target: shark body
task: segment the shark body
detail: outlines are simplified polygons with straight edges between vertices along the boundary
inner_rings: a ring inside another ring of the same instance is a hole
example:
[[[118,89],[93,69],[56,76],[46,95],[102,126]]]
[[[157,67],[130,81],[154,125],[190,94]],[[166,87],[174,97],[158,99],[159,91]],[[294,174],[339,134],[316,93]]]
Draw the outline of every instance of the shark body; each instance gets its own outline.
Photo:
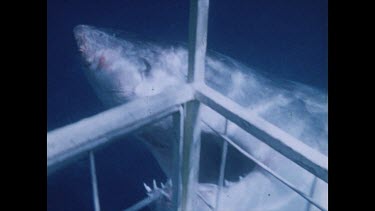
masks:
[[[85,25],[80,25],[74,28],[74,34],[85,65],[85,72],[97,95],[103,103],[109,106],[114,106],[128,102],[138,98],[151,96],[159,93],[164,90],[186,81],[188,55],[187,48],[182,45],[163,46],[154,43],[119,37],[104,30]],[[287,132],[324,154],[328,155],[327,95],[311,87],[294,82],[283,80],[273,80],[238,62],[228,57],[208,50],[206,61],[205,81],[207,85],[217,90],[229,98]],[[253,162],[240,153],[234,147],[229,147],[225,175],[226,183],[216,204],[216,197],[218,176],[222,146],[222,140],[208,127],[203,125],[198,194],[200,199],[196,205],[196,210],[210,210],[218,204],[221,210],[254,210],[258,211],[275,210],[298,210],[315,209],[308,205],[304,199],[266,173]],[[240,128],[229,122],[227,133],[229,138],[247,140],[245,147],[260,161],[295,185],[316,200],[325,205],[328,204],[328,189],[327,184],[306,171]],[[169,118],[143,131],[140,135],[145,144],[154,156],[167,176],[171,178],[173,167],[172,162],[173,158],[172,147],[174,136],[171,128],[172,120]],[[208,107],[203,107],[201,111],[203,120],[216,130],[222,131],[226,120]],[[159,199],[153,208],[157,210],[169,210],[171,205],[168,194]],[[153,190],[146,188],[149,192]]]

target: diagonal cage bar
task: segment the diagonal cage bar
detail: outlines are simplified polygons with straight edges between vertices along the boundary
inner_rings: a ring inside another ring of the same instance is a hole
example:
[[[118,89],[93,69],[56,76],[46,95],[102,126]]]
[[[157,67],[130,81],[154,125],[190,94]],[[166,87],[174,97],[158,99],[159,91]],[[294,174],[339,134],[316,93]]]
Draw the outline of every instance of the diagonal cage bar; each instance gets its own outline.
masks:
[[[162,195],[161,192],[157,192],[157,193],[145,198],[131,206],[132,207],[127,208],[124,210],[122,211],[135,211],[140,210],[144,208],[158,199],[163,196]]]
[[[124,105],[119,106],[82,120],[47,133],[47,175],[55,171],[55,170],[79,157],[89,153],[89,151],[108,144],[117,137],[122,136],[151,123],[159,120],[179,110],[180,105],[193,99],[193,89],[187,85],[175,87],[160,94],[144,99],[139,99]]]

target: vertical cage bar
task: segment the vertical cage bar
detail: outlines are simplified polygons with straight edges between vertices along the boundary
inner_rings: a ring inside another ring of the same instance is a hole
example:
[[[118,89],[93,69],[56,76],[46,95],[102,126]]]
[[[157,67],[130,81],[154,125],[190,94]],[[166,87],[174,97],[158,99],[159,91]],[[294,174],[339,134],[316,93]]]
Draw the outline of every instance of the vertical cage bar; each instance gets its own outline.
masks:
[[[183,146],[183,154],[181,174],[182,181],[181,208],[182,211],[188,211],[195,210],[194,205],[197,198],[197,188],[199,167],[200,149],[200,117],[199,119],[200,102],[196,100],[185,103],[186,115],[184,119]],[[204,77],[205,60],[207,41],[207,34],[208,14],[209,0],[190,0],[189,35],[189,45],[188,68],[188,72],[187,83],[204,83]]]
[[[183,154],[181,174],[182,180],[181,208],[181,210],[186,211],[190,211],[194,210],[194,204],[196,204],[197,196],[197,187],[199,170],[200,150],[200,131],[201,133],[200,124],[200,116],[199,118],[200,103],[197,101],[192,101],[185,104],[186,114],[184,120],[183,145]]]
[[[198,83],[204,81],[204,75],[205,61],[207,42],[207,34],[208,16],[209,0],[190,0],[190,6],[189,29],[189,54],[188,63],[188,84],[193,82]]]
[[[318,177],[314,176],[314,179],[312,183],[309,195],[310,198],[311,196],[312,200],[314,196],[314,192],[316,187],[317,182],[317,178]],[[312,205],[308,200],[307,202],[306,211],[310,211],[312,207]]]
[[[95,211],[100,211],[100,207],[99,198],[97,182],[96,172],[95,165],[95,160],[93,151],[90,151],[90,169],[92,182],[93,198],[94,205]]]
[[[173,149],[174,157],[173,155],[174,161],[174,170],[172,178],[173,198],[172,197],[173,203],[173,208],[172,210],[180,211],[181,209],[181,205],[180,207],[181,202],[182,186],[182,178],[181,178],[183,151],[183,134],[184,120],[183,122],[184,114],[184,110],[182,106],[180,106],[179,111],[173,114],[173,119],[174,131],[176,138],[173,147],[175,148]]]
[[[214,210],[217,211],[219,210],[219,200],[221,196],[221,192],[222,188],[224,185],[224,175],[225,171],[226,163],[227,152],[228,144],[226,140],[223,140],[223,148],[222,152],[220,169],[218,185],[218,189],[216,197],[216,205]],[[224,135],[228,134],[227,133],[228,121],[226,118],[225,120]]]
[[[223,148],[221,159],[221,163],[220,170],[219,180],[218,189],[216,197],[216,202],[215,211],[218,211],[219,209],[219,200],[221,196],[221,191],[224,184],[224,175],[226,163],[227,152],[228,144],[224,139]]]

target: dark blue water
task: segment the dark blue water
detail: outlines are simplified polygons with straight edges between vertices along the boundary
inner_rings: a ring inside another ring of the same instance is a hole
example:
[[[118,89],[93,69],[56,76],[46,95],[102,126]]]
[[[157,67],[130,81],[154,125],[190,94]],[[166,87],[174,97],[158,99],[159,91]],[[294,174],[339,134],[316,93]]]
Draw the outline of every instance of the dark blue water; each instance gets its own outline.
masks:
[[[328,40],[327,5],[326,0],[256,0],[244,5],[244,1],[235,0],[229,1],[219,0],[210,2],[210,9],[208,39],[208,47],[238,60],[257,70],[270,73],[276,76],[304,83],[327,91],[327,41]],[[78,51],[75,44],[72,31],[73,27],[79,24],[87,24],[107,28],[119,29],[159,40],[176,41],[186,41],[188,37],[188,1],[149,0],[47,0],[47,63],[48,67],[47,88],[47,129],[51,130],[95,114],[105,109],[93,93],[80,68]],[[97,167],[102,210],[119,210],[125,208],[145,196],[142,182],[150,183],[153,177],[160,181],[165,179],[156,163],[142,145],[129,139],[97,152]],[[47,206],[49,210],[92,210],[90,178],[87,158],[83,159],[49,177]]]

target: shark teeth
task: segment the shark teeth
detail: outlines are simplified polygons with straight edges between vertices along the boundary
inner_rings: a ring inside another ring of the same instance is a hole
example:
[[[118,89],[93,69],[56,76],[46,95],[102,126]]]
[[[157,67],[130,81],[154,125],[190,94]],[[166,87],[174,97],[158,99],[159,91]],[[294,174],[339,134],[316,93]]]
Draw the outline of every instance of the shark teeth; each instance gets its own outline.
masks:
[[[172,182],[170,179],[166,182],[164,183],[160,182],[160,187],[158,187],[156,182],[154,178],[153,180],[152,183],[152,187],[151,185],[149,186],[145,183],[143,183],[144,186],[146,190],[146,193],[149,197],[154,196],[160,194],[165,197],[168,201],[171,201],[172,199]]]
[[[157,181],[153,180],[153,187],[155,190],[158,189],[157,184],[156,186],[156,182]]]
[[[148,186],[146,185],[148,184],[143,183],[144,186],[147,192],[148,193],[152,191],[152,189]]]
[[[153,179],[152,183],[152,187],[149,186],[145,183],[143,183],[144,187],[146,190],[147,195],[149,195],[149,196],[156,192],[159,192],[165,196],[169,198],[170,198],[170,194],[166,193],[169,192],[166,190],[172,186],[172,184],[171,180],[169,180],[165,183],[160,182],[160,187],[158,187],[155,179]]]

